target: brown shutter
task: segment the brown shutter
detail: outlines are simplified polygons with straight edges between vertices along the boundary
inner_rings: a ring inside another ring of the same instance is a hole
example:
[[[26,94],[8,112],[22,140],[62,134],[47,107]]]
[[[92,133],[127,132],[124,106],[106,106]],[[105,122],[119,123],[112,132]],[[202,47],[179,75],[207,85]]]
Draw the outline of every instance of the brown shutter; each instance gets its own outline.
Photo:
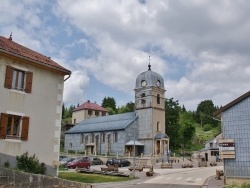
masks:
[[[12,85],[13,73],[13,68],[9,66],[7,66],[6,69],[5,82],[4,87],[10,89],[11,89]]]
[[[22,127],[21,136],[21,140],[25,140],[24,141],[28,140],[29,125],[29,117],[23,117],[22,120]]]
[[[32,84],[33,74],[32,72],[26,72],[26,76],[25,91],[27,93],[31,93],[32,88]]]
[[[0,139],[5,139],[7,130],[8,116],[6,114],[2,113],[1,113],[0,128]]]

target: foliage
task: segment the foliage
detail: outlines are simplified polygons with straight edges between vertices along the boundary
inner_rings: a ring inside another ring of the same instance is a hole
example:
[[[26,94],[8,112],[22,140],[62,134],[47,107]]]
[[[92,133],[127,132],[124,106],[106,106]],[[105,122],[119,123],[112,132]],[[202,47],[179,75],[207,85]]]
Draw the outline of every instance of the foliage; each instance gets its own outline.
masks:
[[[195,134],[195,128],[193,119],[192,114],[193,113],[187,112],[181,112],[180,117],[179,123],[181,128],[180,127],[179,133],[181,138],[182,136],[183,144],[184,149],[185,147],[186,146],[190,146],[192,141]]]
[[[110,176],[105,175],[89,174],[80,173],[60,172],[59,174],[59,178],[65,179],[73,181],[88,183],[94,183],[109,182],[113,182],[126,181],[131,180],[134,178],[126,177]]]
[[[112,97],[105,97],[102,102],[101,106],[107,109],[109,108],[107,107],[111,108],[116,114],[117,109],[116,108],[116,102],[114,98]]]
[[[205,124],[203,127],[203,131],[206,131],[204,132],[212,130],[212,126],[209,124]]]
[[[9,168],[10,166],[10,164],[8,160],[5,162],[4,161],[4,166],[5,168]]]
[[[107,111],[108,109],[109,115],[113,115],[117,113],[110,107],[106,107]]]
[[[26,152],[20,156],[16,156],[17,162],[17,168],[22,171],[30,173],[39,174],[45,174],[46,168],[44,163],[39,163],[39,161],[35,154],[33,156],[29,156],[28,153],[29,152]]]
[[[206,124],[210,124],[214,126],[212,127],[216,127],[218,125],[218,121],[215,121],[213,118],[213,112],[215,112],[218,108],[214,106],[213,102],[210,100],[205,100],[198,104],[198,106],[196,112],[196,122],[201,124],[201,127]]]
[[[241,185],[235,185],[237,184],[230,185],[226,185],[225,188],[250,188],[250,184],[248,183],[244,183]]]
[[[181,138],[179,134],[180,126],[178,122],[181,109],[181,108],[179,105],[178,101],[174,101],[172,97],[171,99],[166,99],[165,102],[165,108],[166,128],[166,132],[170,139],[170,149],[173,150],[180,148]]]
[[[118,108],[118,114],[129,112],[130,112],[130,109],[126,106],[122,106]]]
[[[75,108],[75,106],[74,105],[70,105],[70,107],[68,108],[64,106],[64,105],[63,103],[62,110],[62,119],[71,118],[72,116],[72,112]]]

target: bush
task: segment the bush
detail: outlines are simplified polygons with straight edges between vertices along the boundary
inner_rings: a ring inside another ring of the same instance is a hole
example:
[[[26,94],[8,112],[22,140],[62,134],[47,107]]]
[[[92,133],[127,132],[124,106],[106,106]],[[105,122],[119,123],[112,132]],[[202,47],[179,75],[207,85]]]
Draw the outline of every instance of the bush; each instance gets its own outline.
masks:
[[[17,162],[17,168],[22,171],[30,173],[39,174],[45,174],[46,169],[45,164],[46,163],[39,163],[39,161],[35,154],[32,156],[28,156],[28,151],[20,156],[16,156]]]
[[[10,166],[10,164],[8,160],[5,162],[4,161],[4,166],[5,168],[9,168]]]
[[[208,131],[212,130],[212,126],[209,124],[205,124],[203,128],[203,131]]]

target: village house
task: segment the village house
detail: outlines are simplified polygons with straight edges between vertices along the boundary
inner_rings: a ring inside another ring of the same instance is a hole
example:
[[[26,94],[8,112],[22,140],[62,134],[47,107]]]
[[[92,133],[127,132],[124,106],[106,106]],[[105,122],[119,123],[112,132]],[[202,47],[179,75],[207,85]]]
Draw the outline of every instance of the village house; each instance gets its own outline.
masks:
[[[50,58],[23,46],[13,41],[11,36],[7,38],[0,36],[0,97],[0,111],[1,115],[0,124],[0,164],[1,166],[8,161],[11,167],[16,167],[16,156],[20,156],[26,152],[31,156],[35,154],[39,161],[45,163],[46,169],[46,174],[54,176],[58,175],[58,166],[61,125],[61,120],[63,97],[64,81],[70,77],[71,72],[55,62]]]
[[[224,170],[225,184],[237,184],[239,185],[245,182],[249,183],[250,177],[250,160],[249,162],[250,154],[250,94],[250,90],[248,92],[239,97],[218,110],[213,115],[216,117],[221,119],[222,127],[222,138],[219,142],[219,150],[220,158],[222,158],[224,163]]]

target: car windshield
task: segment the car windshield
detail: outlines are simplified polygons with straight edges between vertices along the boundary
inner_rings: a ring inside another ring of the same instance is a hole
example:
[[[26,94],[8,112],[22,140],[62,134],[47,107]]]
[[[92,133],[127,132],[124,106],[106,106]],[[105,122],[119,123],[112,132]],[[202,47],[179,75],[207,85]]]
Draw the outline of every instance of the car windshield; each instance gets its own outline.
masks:
[[[68,161],[70,159],[68,158],[64,158],[60,161]]]
[[[75,159],[71,162],[77,162],[82,158],[76,158],[78,159]]]

